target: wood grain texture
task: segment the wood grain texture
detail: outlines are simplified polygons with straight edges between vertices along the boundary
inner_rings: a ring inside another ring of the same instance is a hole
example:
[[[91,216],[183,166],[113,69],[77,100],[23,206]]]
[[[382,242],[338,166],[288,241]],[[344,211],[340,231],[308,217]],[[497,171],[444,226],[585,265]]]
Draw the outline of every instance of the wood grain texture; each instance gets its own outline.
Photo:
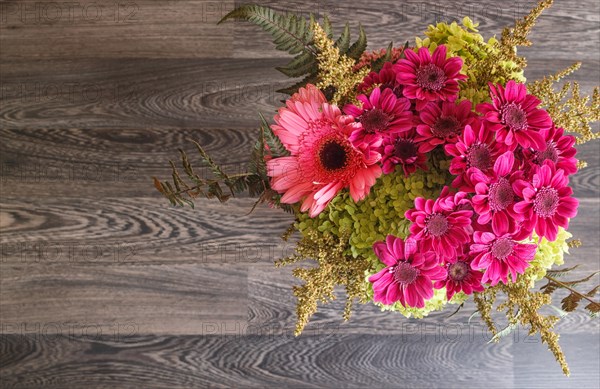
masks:
[[[579,312],[566,316],[556,326],[573,373],[567,380],[539,339],[526,337],[524,328],[497,344],[487,345],[488,336],[478,319],[468,323],[474,305],[468,304],[452,318],[449,311],[434,313],[424,320],[406,319],[371,305],[358,306],[350,322],[341,321],[343,297],[320,309],[301,337],[294,339],[295,305],[291,268],[274,269],[271,261],[290,253],[292,245],[281,242],[278,235],[293,221],[291,215],[260,206],[251,217],[247,213],[254,201],[243,197],[224,205],[200,200],[196,210],[169,207],[151,185],[151,176],[169,177],[168,159],[178,159],[177,147],[187,151],[203,177],[210,172],[198,164],[190,140],[198,140],[215,159],[233,172],[241,172],[256,136],[258,111],[270,117],[285,96],[274,91],[290,83],[273,68],[286,62],[285,54],[274,50],[269,35],[250,25],[233,21],[218,27],[215,23],[235,6],[233,1],[188,0],[184,1],[80,2],[70,10],[67,3],[28,0],[0,2],[0,387],[13,388],[188,388],[221,387],[358,388],[443,387],[598,388],[600,365],[600,321]],[[335,0],[285,1],[262,0],[258,3],[301,13],[332,14],[337,31],[348,18],[355,33],[359,22],[365,25],[371,49],[386,46],[391,38],[399,45],[425,30],[427,24],[466,15],[479,22],[482,35],[489,37],[524,14],[534,2],[504,3],[496,1],[400,2],[387,0],[357,4]],[[531,37],[535,45],[519,51],[530,58],[526,76],[531,80],[562,69],[577,60],[585,64],[570,80],[580,80],[584,92],[600,83],[600,2],[564,0],[545,13]],[[573,177],[572,185],[582,204],[570,229],[584,244],[567,258],[568,264],[583,263],[576,276],[600,269],[600,143],[580,146],[578,156],[590,165]]]

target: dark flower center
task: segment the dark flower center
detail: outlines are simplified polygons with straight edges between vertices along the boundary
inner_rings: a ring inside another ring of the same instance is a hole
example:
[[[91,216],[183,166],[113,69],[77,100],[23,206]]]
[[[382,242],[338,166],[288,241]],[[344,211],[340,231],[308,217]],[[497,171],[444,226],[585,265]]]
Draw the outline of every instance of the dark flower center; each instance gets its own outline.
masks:
[[[417,155],[418,148],[412,140],[400,138],[396,140],[394,151],[394,156],[402,160],[407,160],[413,158]]]
[[[386,130],[388,127],[392,117],[377,107],[370,110],[365,112],[360,116],[359,120],[362,125],[364,130],[368,133],[373,133]]]
[[[330,140],[324,143],[319,152],[319,159],[323,167],[327,170],[331,171],[340,169],[345,167],[348,157],[347,149],[336,141],[334,140]]]
[[[487,144],[476,143],[468,148],[466,155],[468,167],[474,167],[484,172],[492,167],[492,160],[491,153]]]
[[[490,208],[494,211],[500,211],[505,209],[514,202],[514,193],[511,185],[509,181],[505,178],[500,178],[497,183],[491,184],[489,190],[489,202]]]
[[[446,75],[443,69],[432,63],[419,67],[416,72],[416,82],[418,86],[424,89],[431,91],[437,91],[441,90],[444,86],[447,79]]]
[[[448,231],[449,227],[448,221],[446,217],[442,214],[436,213],[428,217],[425,223],[427,230],[429,234],[435,237],[440,237]]]
[[[526,112],[518,105],[514,103],[509,103],[504,106],[501,111],[502,121],[503,123],[513,130],[523,130],[527,129],[527,119]]]
[[[559,197],[558,192],[556,189],[549,187],[542,187],[538,192],[533,202],[534,210],[538,215],[544,218],[552,217],[555,213],[557,209],[559,201]]]
[[[498,259],[503,260],[513,253],[514,243],[512,239],[506,238],[500,238],[493,243],[491,248],[491,252],[494,257]]]
[[[393,276],[395,280],[399,283],[404,285],[411,284],[415,281],[419,274],[419,270],[414,267],[408,262],[399,262],[393,270]]]
[[[555,163],[558,161],[559,153],[554,142],[550,141],[551,142],[547,142],[545,150],[537,152],[536,155],[535,162],[541,166],[545,160],[549,160]]]
[[[454,135],[459,134],[461,130],[461,125],[459,121],[456,117],[452,116],[440,116],[435,123],[431,128],[433,135],[439,138],[445,138]]]
[[[457,261],[457,262],[449,265],[448,270],[448,274],[450,278],[451,279],[456,282],[460,282],[461,281],[468,275],[469,271],[468,264],[462,261]]]

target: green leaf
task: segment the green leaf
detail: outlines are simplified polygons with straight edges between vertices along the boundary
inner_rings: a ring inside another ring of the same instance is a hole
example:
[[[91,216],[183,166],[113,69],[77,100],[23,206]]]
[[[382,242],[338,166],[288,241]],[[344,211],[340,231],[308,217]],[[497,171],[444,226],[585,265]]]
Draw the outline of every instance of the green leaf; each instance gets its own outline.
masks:
[[[349,23],[346,23],[343,31],[341,35],[335,43],[336,47],[338,47],[339,50],[341,54],[345,54],[348,52],[350,45],[350,28]]]
[[[347,53],[347,56],[354,59],[358,61],[363,53],[364,53],[367,47],[367,38],[364,29],[360,23],[359,25],[359,36],[356,42],[352,44]]]

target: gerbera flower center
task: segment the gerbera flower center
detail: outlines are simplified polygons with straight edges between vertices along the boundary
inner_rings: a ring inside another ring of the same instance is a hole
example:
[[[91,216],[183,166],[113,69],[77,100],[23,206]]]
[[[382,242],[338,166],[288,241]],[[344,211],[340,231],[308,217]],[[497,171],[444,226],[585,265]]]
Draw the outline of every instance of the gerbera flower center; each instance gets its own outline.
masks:
[[[345,167],[348,159],[348,151],[345,146],[339,143],[335,140],[327,140],[322,146],[318,154],[319,160],[322,166],[327,170],[332,171],[341,169]]]
[[[466,263],[462,261],[457,261],[457,262],[449,265],[448,270],[448,274],[450,278],[451,279],[456,282],[460,282],[461,281],[468,275],[469,269],[467,263]]]
[[[514,249],[514,243],[512,239],[508,238],[500,238],[493,243],[491,248],[491,252],[494,257],[498,259],[503,260],[513,253]]]
[[[473,167],[477,168],[482,171],[485,171],[491,168],[492,164],[492,160],[491,153],[487,144],[478,143],[470,146],[466,153],[467,163],[469,167]]]
[[[394,151],[394,156],[402,160],[407,160],[413,158],[417,155],[418,148],[412,140],[400,138],[396,140]]]
[[[424,89],[432,91],[437,91],[442,90],[444,86],[447,79],[446,75],[443,69],[432,63],[419,67],[416,72],[416,82],[418,86]]]
[[[411,265],[410,263],[406,262],[400,262],[393,270],[393,276],[395,280],[400,284],[405,285],[411,284],[415,281],[419,274],[419,270]]]
[[[383,131],[387,129],[391,120],[390,116],[382,110],[378,108],[374,108],[370,110],[365,112],[360,116],[359,120],[362,125],[365,132],[370,133],[374,133],[379,131]]]
[[[555,163],[558,161],[559,153],[554,143],[554,142],[549,141],[551,142],[547,142],[545,150],[537,152],[536,159],[536,163],[540,165],[546,160],[549,160]]]
[[[514,103],[509,103],[504,106],[501,111],[502,121],[503,123],[513,130],[525,130],[527,127],[527,119],[526,112],[518,105]]]
[[[555,213],[557,209],[559,201],[559,197],[558,192],[556,189],[549,187],[542,187],[538,192],[533,202],[533,206],[536,213],[540,216],[544,218],[552,217]]]
[[[429,216],[425,223],[427,230],[429,234],[435,237],[440,237],[445,234],[449,230],[449,226],[447,218],[443,214],[436,213]]]
[[[456,117],[452,116],[440,116],[437,120],[435,124],[431,127],[432,133],[435,137],[443,138],[460,133],[461,129],[460,123]]]
[[[514,202],[514,193],[511,185],[509,181],[505,178],[500,178],[497,183],[494,183],[490,185],[488,198],[490,207],[493,211],[500,211],[505,209]]]

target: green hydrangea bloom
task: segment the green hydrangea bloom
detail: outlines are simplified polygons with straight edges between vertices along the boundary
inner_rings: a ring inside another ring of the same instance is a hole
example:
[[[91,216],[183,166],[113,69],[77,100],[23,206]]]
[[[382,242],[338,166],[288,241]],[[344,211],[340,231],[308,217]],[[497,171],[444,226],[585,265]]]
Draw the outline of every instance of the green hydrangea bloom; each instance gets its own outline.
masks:
[[[534,233],[531,241],[538,245],[534,259],[530,263],[530,265],[527,269],[525,275],[531,279],[532,285],[536,281],[541,279],[546,275],[546,271],[551,269],[554,266],[559,266],[564,264],[564,254],[569,252],[569,247],[566,241],[571,238],[572,234],[567,231],[563,228],[559,227],[557,238],[556,240],[551,242],[544,238],[541,239]]]

